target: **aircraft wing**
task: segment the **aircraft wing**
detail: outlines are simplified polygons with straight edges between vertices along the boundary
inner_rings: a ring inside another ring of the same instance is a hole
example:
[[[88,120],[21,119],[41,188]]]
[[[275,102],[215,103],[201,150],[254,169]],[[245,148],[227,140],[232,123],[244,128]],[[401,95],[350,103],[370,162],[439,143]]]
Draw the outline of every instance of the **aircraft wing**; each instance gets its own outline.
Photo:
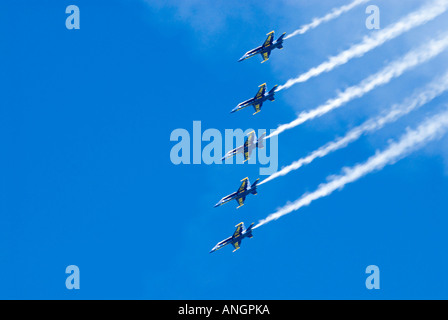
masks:
[[[237,193],[241,193],[245,191],[247,189],[249,180],[247,177],[242,180],[242,183],[239,188],[237,192]]]
[[[258,87],[260,88],[257,93],[256,92],[255,99],[257,99],[262,98],[265,94],[266,88],[266,83],[263,84]]]
[[[274,37],[274,31],[271,31],[271,32],[267,34],[267,37],[264,43],[263,42],[263,47],[267,47],[271,45],[272,45]]]
[[[233,252],[237,251],[236,250],[240,249],[240,247],[241,241],[238,241],[232,244],[234,248],[234,251]]]
[[[250,156],[252,148],[249,146],[253,145],[255,138],[255,132],[253,131],[251,131],[248,136],[243,146],[244,150],[244,162],[248,160]]]
[[[248,135],[248,136],[244,144],[244,148],[246,149],[247,148],[254,143],[255,136],[255,132],[253,131],[251,131]]]
[[[270,52],[264,52],[263,54],[262,52],[262,57],[263,59],[262,63],[268,60],[270,55]]]
[[[244,205],[244,203],[245,197],[240,197],[242,198],[237,198],[236,201],[238,202],[239,206],[238,205],[237,209]]]
[[[249,160],[251,152],[250,151],[247,147],[247,150],[245,147],[244,154],[244,160],[243,162],[247,161],[248,160]]]
[[[242,232],[243,232],[244,226],[243,222],[239,223],[236,227],[237,228],[234,233],[233,236],[233,238],[237,238],[237,237],[241,236]]]
[[[256,103],[258,104],[254,104],[253,106],[255,110],[254,115],[261,111],[261,108],[263,103]]]

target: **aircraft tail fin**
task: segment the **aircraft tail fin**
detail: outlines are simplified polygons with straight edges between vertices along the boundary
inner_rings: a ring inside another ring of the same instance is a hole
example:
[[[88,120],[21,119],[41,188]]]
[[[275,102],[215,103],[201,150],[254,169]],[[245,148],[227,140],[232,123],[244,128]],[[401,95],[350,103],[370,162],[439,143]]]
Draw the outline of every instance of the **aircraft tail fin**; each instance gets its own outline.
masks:
[[[249,235],[246,235],[250,238],[254,237],[253,236],[252,232],[254,225],[254,223],[253,223],[246,229],[246,233]]]
[[[264,139],[266,135],[266,132],[262,134],[257,141],[257,147],[261,149],[264,148]]]
[[[260,178],[256,179],[254,183],[251,186],[251,193],[255,195],[257,194],[257,190],[256,189],[260,179],[258,179]]]
[[[286,34],[286,32],[285,32],[277,39],[277,43],[281,43],[279,44],[283,43],[284,39],[283,39]]]
[[[276,86],[273,86],[269,92],[270,94],[275,93],[276,89],[278,86],[279,85],[274,85]]]
[[[274,101],[275,99],[274,95],[278,86],[279,85],[275,85],[275,86],[271,88],[272,89],[268,92],[269,98],[268,98],[270,101]]]

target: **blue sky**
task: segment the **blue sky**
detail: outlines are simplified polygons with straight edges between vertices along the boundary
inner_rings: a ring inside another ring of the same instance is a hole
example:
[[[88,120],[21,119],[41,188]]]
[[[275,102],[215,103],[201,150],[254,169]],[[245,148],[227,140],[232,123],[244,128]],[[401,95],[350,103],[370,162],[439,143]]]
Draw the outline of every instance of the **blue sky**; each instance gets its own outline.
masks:
[[[349,0],[291,1],[200,1],[86,0],[25,2],[9,0],[0,4],[2,91],[0,126],[2,153],[0,203],[0,299],[343,299],[448,298],[446,243],[448,178],[447,138],[435,141],[404,159],[294,213],[255,230],[253,239],[245,240],[237,253],[227,247],[213,254],[208,253],[217,242],[231,235],[237,222],[256,222],[287,203],[314,189],[330,175],[366,159],[446,103],[446,94],[392,125],[298,171],[261,186],[257,196],[246,199],[246,205],[236,211],[234,203],[213,209],[213,205],[223,196],[235,190],[243,177],[257,178],[259,165],[175,165],[170,162],[171,132],[179,127],[192,131],[193,121],[201,120],[203,129],[273,129],[294,119],[298,112],[316,107],[345,88],[356,83],[447,28],[447,13],[427,24],[417,28],[328,73],[280,92],[275,102],[266,104],[262,112],[253,117],[251,112],[228,113],[239,102],[252,96],[260,83],[281,84],[354,44],[373,31],[365,29],[365,5],[300,36],[293,37],[263,65],[257,56],[242,63],[235,62],[246,51],[260,44],[268,31],[289,32]],[[448,54],[444,53],[341,109],[279,135],[279,165],[283,167],[410,95],[446,70]],[[379,1],[371,1],[381,8],[381,28],[419,7],[423,1]],[[81,30],[65,29],[65,7],[75,3],[81,10]],[[81,268],[81,290],[65,289],[65,267],[74,264]],[[365,289],[366,266],[374,264],[381,269],[381,290]]]

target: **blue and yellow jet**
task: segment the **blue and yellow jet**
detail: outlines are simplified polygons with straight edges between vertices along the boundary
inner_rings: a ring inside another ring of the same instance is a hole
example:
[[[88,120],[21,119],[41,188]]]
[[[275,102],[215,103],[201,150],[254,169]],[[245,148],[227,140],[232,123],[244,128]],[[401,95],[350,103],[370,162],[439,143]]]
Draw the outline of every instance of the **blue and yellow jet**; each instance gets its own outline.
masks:
[[[262,63],[268,60],[272,50],[276,48],[281,49],[283,48],[283,43],[284,39],[283,39],[286,33],[283,33],[275,42],[274,39],[274,31],[271,31],[271,32],[267,34],[267,38],[263,44],[263,45],[251,50],[244,54],[245,55],[238,60],[239,62],[247,59],[257,54],[261,54],[263,60]]]
[[[254,224],[253,222],[246,230],[243,221],[236,226],[236,230],[232,236],[218,243],[210,252],[211,253],[216,251],[220,249],[229,244],[232,244],[234,248],[233,252],[234,252],[240,248],[241,243],[244,238],[251,238],[253,237],[252,232]]]
[[[262,134],[258,140],[255,133],[255,131],[251,131],[248,135],[243,145],[228,152],[226,154],[221,160],[223,161],[228,158],[232,157],[240,153],[244,153],[244,162],[248,160],[249,159],[252,152],[257,147],[261,149],[265,147],[263,143],[266,133]]]
[[[275,85],[270,91],[266,93],[266,83],[265,83],[261,85],[260,85],[258,90],[254,98],[249,99],[238,104],[231,112],[232,113],[243,109],[251,105],[254,107],[255,111],[254,115],[261,111],[261,108],[263,104],[266,100],[273,101],[275,101],[275,92],[278,85]]]
[[[232,200],[236,200],[237,201],[239,205],[237,209],[244,205],[244,201],[245,201],[247,195],[251,194],[256,195],[257,193],[257,185],[259,181],[259,179],[256,180],[252,186],[251,185],[248,178],[247,177],[243,179],[241,184],[238,190],[227,196],[222,198],[214,207],[217,207],[222,205]]]

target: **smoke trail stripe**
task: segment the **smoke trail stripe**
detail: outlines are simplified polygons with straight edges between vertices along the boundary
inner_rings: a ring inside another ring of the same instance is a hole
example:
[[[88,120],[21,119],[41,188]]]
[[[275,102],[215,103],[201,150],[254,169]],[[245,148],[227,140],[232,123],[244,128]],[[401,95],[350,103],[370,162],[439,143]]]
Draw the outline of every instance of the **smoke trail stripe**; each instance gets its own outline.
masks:
[[[274,131],[267,138],[277,135],[287,130],[302,124],[305,122],[321,116],[333,110],[342,106],[355,98],[359,98],[381,85],[388,83],[394,78],[401,76],[404,72],[418,65],[427,61],[441,53],[448,47],[448,33],[435,40],[433,40],[408,53],[403,57],[388,64],[385,68],[363,80],[357,85],[348,88],[342,92],[335,98],[327,100],[323,105],[309,111],[302,112],[296,119],[289,123],[281,125]]]
[[[284,40],[294,37],[294,36],[306,33],[308,31],[317,27],[321,24],[332,20],[360,5],[368,2],[371,0],[355,0],[349,4],[342,6],[338,8],[334,8],[331,12],[322,17],[318,18],[314,18],[311,23],[304,25],[287,36]]]
[[[353,58],[362,56],[369,51],[383,44],[416,27],[426,23],[432,20],[443,13],[448,9],[448,0],[434,0],[431,4],[411,13],[392,25],[391,25],[369,37],[365,37],[363,41],[342,52],[336,56],[331,57],[330,59],[316,67],[313,68],[296,78],[290,79],[283,85],[279,86],[276,91],[279,91],[288,88],[298,83],[304,82],[325,72],[328,72],[332,70],[336,67],[346,63]]]
[[[354,167],[342,169],[344,173],[338,176],[333,176],[329,182],[320,185],[316,191],[304,195],[293,203],[288,204],[259,222],[254,228],[257,228],[290,213],[310,204],[314,201],[332,194],[336,190],[341,189],[346,185],[354,182],[372,172],[380,170],[387,165],[392,164],[401,159],[426,143],[437,138],[447,131],[448,123],[448,111],[444,111],[422,123],[416,130],[410,130],[397,142],[390,143],[388,148],[381,152],[378,152],[364,163],[356,165]]]
[[[387,124],[395,121],[408,114],[414,110],[423,106],[447,90],[448,90],[448,73],[433,81],[422,90],[411,98],[401,104],[393,106],[389,112],[368,120],[361,125],[351,130],[343,137],[330,142],[309,154],[309,155],[296,161],[277,172],[271,175],[260,183],[260,185],[285,175],[292,171],[297,170],[303,166],[309,164],[318,158],[322,158],[334,151],[344,148],[361,137],[364,134],[378,130]]]

